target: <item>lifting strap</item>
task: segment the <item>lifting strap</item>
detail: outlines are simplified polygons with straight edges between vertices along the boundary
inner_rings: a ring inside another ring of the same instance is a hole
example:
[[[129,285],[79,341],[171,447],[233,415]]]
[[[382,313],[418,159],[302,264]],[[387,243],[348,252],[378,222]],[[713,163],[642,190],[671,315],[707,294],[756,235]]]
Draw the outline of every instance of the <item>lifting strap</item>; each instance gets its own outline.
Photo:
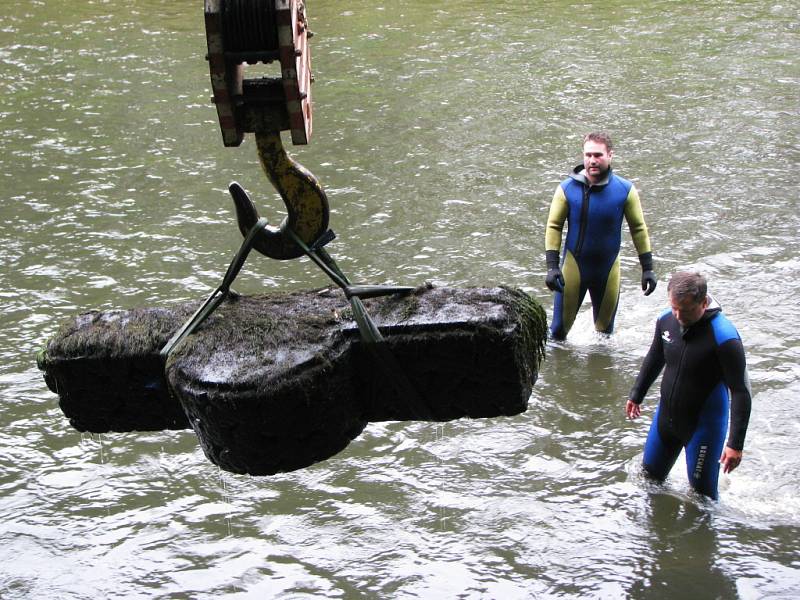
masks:
[[[360,336],[365,348],[373,357],[386,378],[393,383],[400,397],[408,406],[415,419],[432,419],[432,413],[390,350],[383,336],[364,305],[362,299],[389,295],[410,293],[414,287],[380,285],[368,286],[352,285],[331,256],[322,246],[336,237],[330,229],[309,247],[290,229],[285,229],[288,235],[309,258],[343,290],[350,303]],[[230,286],[240,271],[257,237],[268,224],[267,218],[260,218],[248,233],[225,273],[222,282],[165,345],[160,351],[160,355],[165,361],[185,339],[195,331],[218,307],[232,291]]]

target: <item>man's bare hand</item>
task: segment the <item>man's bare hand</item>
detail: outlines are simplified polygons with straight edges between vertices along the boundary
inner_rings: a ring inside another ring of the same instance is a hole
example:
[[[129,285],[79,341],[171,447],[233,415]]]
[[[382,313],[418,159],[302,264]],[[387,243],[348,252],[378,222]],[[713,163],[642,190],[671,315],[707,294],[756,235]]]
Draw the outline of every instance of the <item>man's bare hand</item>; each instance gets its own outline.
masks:
[[[740,465],[742,458],[742,452],[734,450],[731,448],[726,446],[723,451],[719,461],[723,468],[723,473],[729,473]]]
[[[628,400],[626,404],[626,408],[625,408],[628,419],[635,419],[639,417],[641,413],[641,409],[640,405],[635,403],[630,400]]]

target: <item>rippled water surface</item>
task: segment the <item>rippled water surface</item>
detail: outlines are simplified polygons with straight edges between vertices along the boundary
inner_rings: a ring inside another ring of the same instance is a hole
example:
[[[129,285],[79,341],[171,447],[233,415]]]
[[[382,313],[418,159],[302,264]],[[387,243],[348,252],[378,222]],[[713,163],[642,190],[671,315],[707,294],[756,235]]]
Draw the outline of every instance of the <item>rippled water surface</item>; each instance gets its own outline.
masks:
[[[205,459],[191,431],[88,435],[71,430],[35,365],[35,353],[63,320],[90,308],[126,308],[202,298],[216,287],[240,241],[225,189],[234,178],[247,187],[274,223],[284,210],[260,172],[252,139],[236,150],[223,147],[210,94],[201,1],[38,0],[5,5],[0,18],[0,263],[2,267],[0,342],[0,598],[374,597],[379,598],[794,598],[800,595],[799,372],[798,139],[798,1],[631,2],[308,1],[315,69],[313,143],[289,151],[321,180],[330,198],[337,240],[328,248],[355,281],[472,286],[507,284],[523,287],[551,310],[544,283],[543,229],[553,189],[579,157],[581,133],[605,127],[617,140],[616,168],[639,186],[662,282],[654,296],[641,296],[634,248],[624,233],[622,296],[615,336],[594,335],[587,311],[580,314],[568,341],[551,346],[526,414],[503,419],[371,424],[342,454],[305,470],[255,479],[221,472]],[[651,391],[642,420],[626,422],[622,406],[665,300],[665,279],[671,270],[695,266],[708,274],[714,294],[743,335],[755,398],[743,465],[722,480],[720,502],[707,503],[689,493],[680,464],[662,487],[643,480],[638,463],[656,398]],[[252,256],[236,286],[241,293],[314,288],[327,283],[311,263]]]

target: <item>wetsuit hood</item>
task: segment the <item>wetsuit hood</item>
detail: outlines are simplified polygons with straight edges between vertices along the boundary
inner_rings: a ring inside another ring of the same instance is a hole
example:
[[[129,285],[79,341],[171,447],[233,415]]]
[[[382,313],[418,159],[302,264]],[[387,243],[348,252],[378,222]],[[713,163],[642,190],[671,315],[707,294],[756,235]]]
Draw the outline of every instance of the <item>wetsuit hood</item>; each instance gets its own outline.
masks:
[[[596,184],[591,184],[586,176],[586,172],[583,164],[575,166],[569,176],[569,177],[585,186],[596,187],[602,187],[608,184],[612,175],[612,167],[609,167],[605,178]]]

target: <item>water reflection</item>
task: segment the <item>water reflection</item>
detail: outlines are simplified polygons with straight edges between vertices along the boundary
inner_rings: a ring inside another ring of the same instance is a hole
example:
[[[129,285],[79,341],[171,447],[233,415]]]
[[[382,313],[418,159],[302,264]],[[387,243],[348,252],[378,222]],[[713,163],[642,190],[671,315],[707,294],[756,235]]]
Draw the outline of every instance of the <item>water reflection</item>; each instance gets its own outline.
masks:
[[[0,61],[6,74],[0,99],[0,262],[4,282],[0,318],[0,520],[0,597],[148,596],[501,597],[794,597],[800,592],[797,463],[798,330],[798,214],[792,165],[798,163],[795,55],[796,6],[746,2],[609,2],[598,12],[561,3],[478,2],[308,3],[314,37],[315,131],[311,146],[290,150],[327,188],[338,238],[329,249],[353,280],[375,283],[473,285],[512,283],[526,289],[551,308],[544,285],[543,230],[552,190],[574,161],[583,130],[608,126],[618,141],[618,170],[638,183],[661,277],[678,268],[700,267],[744,338],[755,395],[744,464],[722,482],[721,502],[711,507],[688,493],[680,476],[651,486],[637,469],[656,395],[648,398],[642,420],[626,422],[622,407],[666,297],[663,278],[656,294],[642,299],[632,246],[623,245],[623,287],[615,336],[598,336],[582,312],[567,342],[552,345],[526,415],[489,421],[373,424],[339,456],[301,472],[260,479],[222,474],[205,460],[192,432],[86,436],[70,430],[34,365],[33,354],[64,318],[91,308],[121,308],[203,298],[217,285],[240,239],[225,186],[241,181],[277,221],[283,206],[262,177],[251,142],[236,150],[223,148],[209,94],[200,3],[148,0],[75,3],[51,1],[10,5],[0,20]],[[307,260],[280,263],[253,256],[236,285],[241,293],[316,287],[327,282]]]
[[[734,598],[738,596],[736,585],[727,572],[714,523],[712,508],[669,494],[655,492],[650,495],[648,510],[637,517],[643,520],[647,537],[646,554],[641,557],[636,572],[639,577],[630,589],[631,596],[638,598],[662,598],[666,594],[677,594],[683,597],[701,598]]]

